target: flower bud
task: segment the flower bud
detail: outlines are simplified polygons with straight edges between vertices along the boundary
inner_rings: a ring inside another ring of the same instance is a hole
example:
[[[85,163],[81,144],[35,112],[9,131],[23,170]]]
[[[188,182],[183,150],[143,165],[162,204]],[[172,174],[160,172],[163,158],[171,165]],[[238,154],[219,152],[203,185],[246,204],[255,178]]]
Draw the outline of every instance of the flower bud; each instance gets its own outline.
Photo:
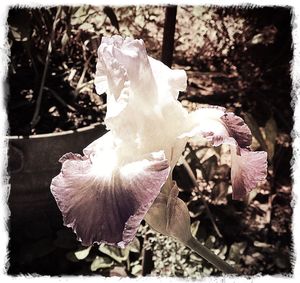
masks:
[[[181,199],[177,197],[179,192],[176,182],[173,182],[173,186],[171,190],[169,196],[161,192],[156,199],[149,210],[145,217],[145,221],[149,224],[151,228],[167,236],[170,236],[176,239],[185,244],[186,244],[191,237],[192,237],[190,229],[190,218],[188,209],[185,203]]]

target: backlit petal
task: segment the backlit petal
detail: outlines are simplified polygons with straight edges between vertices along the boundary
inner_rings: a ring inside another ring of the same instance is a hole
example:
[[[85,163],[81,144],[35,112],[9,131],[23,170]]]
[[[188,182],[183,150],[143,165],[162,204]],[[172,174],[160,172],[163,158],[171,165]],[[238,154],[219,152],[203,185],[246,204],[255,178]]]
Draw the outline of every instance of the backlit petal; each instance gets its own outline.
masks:
[[[105,122],[108,129],[112,131],[114,136],[125,143],[132,148],[136,148],[139,154],[160,150],[166,150],[166,154],[169,154],[169,148],[173,146],[177,137],[183,130],[183,122],[187,113],[180,103],[176,99],[180,90],[185,90],[187,83],[187,78],[184,70],[173,70],[168,67],[159,61],[148,56],[143,41],[128,38],[124,39],[119,36],[114,36],[110,38],[103,37],[101,44],[98,50],[98,59],[96,76],[95,80],[96,88],[99,94],[106,89],[108,95],[107,100],[107,111]]]
[[[94,153],[93,149],[101,147],[101,141],[87,148],[85,156],[69,153],[63,156],[60,160],[63,162],[61,173],[52,180],[51,191],[63,215],[64,224],[72,228],[83,245],[90,245],[95,242],[100,243],[106,243],[116,245],[123,247],[132,241],[142,219],[157,196],[169,173],[169,166],[166,160],[163,152],[155,152],[143,157],[139,160],[124,164],[120,166],[110,166],[111,161],[107,159],[109,156],[99,160],[100,155]]]
[[[143,40],[132,39],[128,38],[124,39],[120,36],[116,35],[110,38],[103,37],[98,52],[98,59],[96,69],[95,83],[97,92],[100,94],[105,90],[110,95],[112,95],[117,101],[123,90],[129,88],[134,93],[139,93],[140,98],[151,100],[156,98],[156,86],[154,82],[154,77],[150,65]]]
[[[185,91],[187,86],[187,76],[185,70],[174,70],[170,68],[164,64],[162,62],[148,56],[152,71],[155,76],[155,81],[158,88],[158,93],[162,100],[172,99],[173,100],[178,98],[179,91]]]

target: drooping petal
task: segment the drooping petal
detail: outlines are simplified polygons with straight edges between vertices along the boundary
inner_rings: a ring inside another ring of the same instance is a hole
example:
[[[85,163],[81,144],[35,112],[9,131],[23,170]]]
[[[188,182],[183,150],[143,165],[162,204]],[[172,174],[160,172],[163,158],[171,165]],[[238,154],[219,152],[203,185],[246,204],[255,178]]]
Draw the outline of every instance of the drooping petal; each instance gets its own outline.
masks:
[[[221,119],[227,129],[229,136],[233,137],[237,142],[240,147],[246,147],[251,145],[252,141],[252,135],[250,129],[241,117],[237,116],[233,113],[232,112],[228,112],[221,116]]]
[[[247,149],[242,148],[239,150],[240,154],[237,154],[235,149],[231,150],[232,161],[231,176],[233,191],[232,199],[237,200],[242,199],[246,195],[254,188],[256,187],[258,183],[263,181],[266,177],[267,173],[267,153],[263,151],[251,151]]]
[[[61,158],[62,166],[61,173],[52,180],[51,191],[63,215],[64,224],[72,228],[83,245],[90,245],[94,243],[106,243],[116,245],[123,247],[132,241],[142,219],[157,196],[169,173],[169,166],[166,160],[163,152],[156,152],[143,157],[139,160],[124,164],[121,166],[109,166],[110,162],[109,157],[101,159],[101,155],[96,154],[92,151],[95,146],[99,149],[102,141],[95,143],[85,151],[88,155],[82,156],[78,154],[68,153]]]
[[[197,135],[200,135],[210,141],[214,147],[223,144],[227,144],[231,145],[232,166],[231,173],[233,192],[233,198],[238,199],[242,198],[262,181],[266,178],[267,172],[267,153],[260,151],[254,152],[249,149],[252,139],[251,131],[245,123],[242,118],[237,116],[233,112],[226,113],[225,108],[219,107],[208,107],[204,108],[201,108],[193,112],[188,116],[186,130],[179,138],[190,137]]]

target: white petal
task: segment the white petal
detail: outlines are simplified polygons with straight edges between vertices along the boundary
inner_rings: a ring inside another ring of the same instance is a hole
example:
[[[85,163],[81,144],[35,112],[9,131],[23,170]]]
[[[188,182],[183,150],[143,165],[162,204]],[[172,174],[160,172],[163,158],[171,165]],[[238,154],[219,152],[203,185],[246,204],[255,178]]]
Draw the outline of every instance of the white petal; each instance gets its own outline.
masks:
[[[161,62],[148,56],[151,65],[152,71],[154,75],[159,94],[162,101],[172,99],[177,99],[178,97],[179,91],[185,91],[187,86],[187,76],[185,70],[175,70],[171,69],[167,66]]]
[[[115,36],[111,38],[103,38],[100,46],[98,50],[98,56],[97,73],[95,81],[100,83],[96,88],[103,91],[108,85],[107,114],[105,120],[108,129],[110,129],[117,138],[134,147],[142,154],[146,152],[167,149],[169,142],[173,146],[174,141],[183,129],[183,122],[187,113],[176,99],[179,91],[186,89],[186,73],[182,70],[172,70],[160,62],[147,56],[146,50],[142,40],[123,39],[119,36]],[[105,86],[105,76],[107,81]]]

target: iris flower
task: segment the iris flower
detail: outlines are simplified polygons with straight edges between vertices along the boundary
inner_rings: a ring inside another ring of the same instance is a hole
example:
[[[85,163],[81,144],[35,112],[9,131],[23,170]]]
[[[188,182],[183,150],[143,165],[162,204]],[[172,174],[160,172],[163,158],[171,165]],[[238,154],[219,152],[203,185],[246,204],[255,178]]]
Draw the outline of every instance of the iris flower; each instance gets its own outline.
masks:
[[[148,56],[143,41],[114,36],[110,38],[103,37],[98,52],[95,81],[97,94],[107,93],[107,111],[105,123],[109,131],[86,147],[83,151],[83,155],[68,153],[61,157],[62,168],[60,174],[52,180],[51,191],[63,216],[64,225],[72,228],[83,245],[90,245],[94,243],[104,243],[124,247],[132,241],[141,222],[151,208],[172,199],[181,207],[183,202],[176,198],[178,193],[171,179],[171,173],[182,153],[189,138],[199,134],[214,145],[229,144],[231,149],[231,177],[233,193],[233,199],[241,199],[266,177],[267,161],[266,152],[250,150],[252,136],[248,127],[241,118],[221,107],[207,107],[188,113],[177,99],[180,91],[185,91],[187,84],[187,77],[184,70],[172,70],[159,61]],[[177,220],[173,217],[170,222],[161,225],[170,225]],[[155,216],[148,220],[155,226]],[[154,213],[160,213],[164,207]],[[180,210],[177,215],[180,219]]]

